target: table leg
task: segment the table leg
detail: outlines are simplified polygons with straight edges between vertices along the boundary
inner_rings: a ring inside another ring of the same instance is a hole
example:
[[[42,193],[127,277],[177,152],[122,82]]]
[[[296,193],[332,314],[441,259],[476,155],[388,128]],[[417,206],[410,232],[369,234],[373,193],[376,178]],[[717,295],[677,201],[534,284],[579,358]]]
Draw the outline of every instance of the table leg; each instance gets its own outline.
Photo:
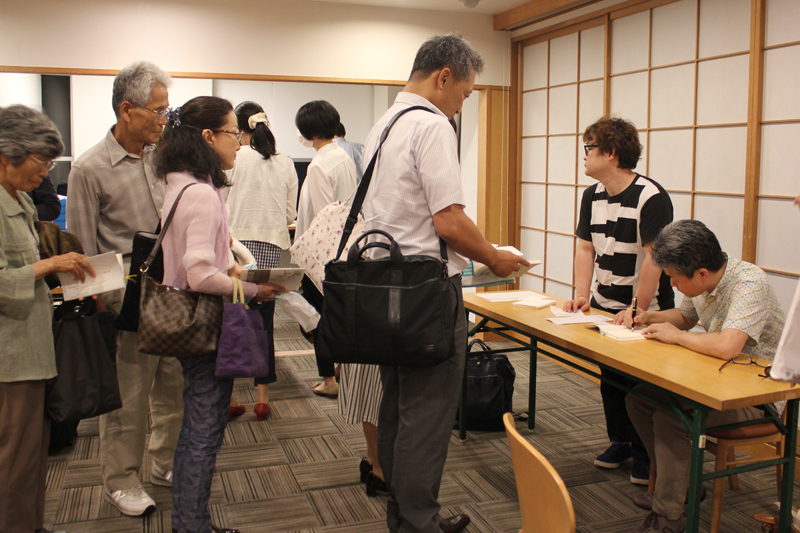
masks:
[[[690,463],[690,480],[688,492],[688,501],[686,533],[696,533],[699,531],[700,514],[700,500],[702,485],[703,463],[705,448],[706,434],[705,436],[707,415],[706,411],[695,406],[691,426],[692,449]]]
[[[459,401],[459,438],[462,442],[466,440],[466,421],[467,413],[466,415],[467,395],[467,366],[465,360],[464,371],[462,377],[462,383]],[[478,324],[470,333],[470,335],[474,335],[482,324]],[[467,324],[469,324],[469,311],[465,309]],[[467,338],[467,342],[469,342],[469,338]],[[468,347],[466,351],[470,351]]]
[[[787,431],[784,448],[784,457],[790,460],[785,466],[782,474],[781,499],[781,503],[779,515],[779,533],[791,533],[793,492],[795,472],[795,462],[797,441],[798,407],[798,400],[792,400],[787,402],[786,409],[787,419],[786,423]]]
[[[530,349],[530,361],[529,365],[530,369],[529,378],[528,418],[528,429],[532,431],[535,427],[536,390],[537,362],[537,339],[532,336],[529,337]]]

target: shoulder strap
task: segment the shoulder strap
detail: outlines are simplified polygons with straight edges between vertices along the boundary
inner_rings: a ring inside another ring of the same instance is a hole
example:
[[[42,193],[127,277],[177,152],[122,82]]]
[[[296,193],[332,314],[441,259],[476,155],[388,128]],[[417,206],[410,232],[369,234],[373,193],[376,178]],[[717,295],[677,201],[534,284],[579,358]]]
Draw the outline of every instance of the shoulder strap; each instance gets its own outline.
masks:
[[[414,110],[423,110],[432,113],[436,112],[424,106],[412,106],[398,112],[389,122],[380,137],[378,146],[365,171],[359,185],[350,211],[346,221],[339,247],[337,253],[334,257],[338,259],[347,243],[357,220],[358,215],[365,199],[372,177],[378,156],[382,145],[386,139],[390,130],[398,119],[403,115]],[[441,242],[441,250],[447,250]],[[446,251],[442,257],[446,259]]]
[[[182,188],[173,204],[156,241],[148,257],[141,266],[140,271],[145,274],[160,248],[163,238],[170,224],[178,204],[184,192],[190,187],[197,184],[195,183],[191,183]]]

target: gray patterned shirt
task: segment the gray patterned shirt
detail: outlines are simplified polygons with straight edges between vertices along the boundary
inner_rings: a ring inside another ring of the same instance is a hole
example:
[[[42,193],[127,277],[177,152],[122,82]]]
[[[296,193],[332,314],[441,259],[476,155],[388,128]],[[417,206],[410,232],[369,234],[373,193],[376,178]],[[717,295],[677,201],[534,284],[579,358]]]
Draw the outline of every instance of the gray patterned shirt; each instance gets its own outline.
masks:
[[[706,331],[711,333],[720,332],[726,329],[735,329],[746,333],[749,337],[741,353],[772,361],[784,327],[785,318],[776,296],[763,271],[753,264],[728,256],[725,273],[713,291],[704,293],[694,298],[684,298],[680,311],[683,316],[691,320],[699,320]]]
[[[157,227],[166,187],[164,180],[157,179],[152,164],[156,147],[152,145],[146,146],[141,157],[127,152],[115,139],[112,127],[104,139],[85,153],[74,163],[68,179],[67,220],[68,231],[76,235],[80,240],[86,253],[90,256],[112,251],[124,254],[130,253],[134,234],[138,231],[154,232]]]

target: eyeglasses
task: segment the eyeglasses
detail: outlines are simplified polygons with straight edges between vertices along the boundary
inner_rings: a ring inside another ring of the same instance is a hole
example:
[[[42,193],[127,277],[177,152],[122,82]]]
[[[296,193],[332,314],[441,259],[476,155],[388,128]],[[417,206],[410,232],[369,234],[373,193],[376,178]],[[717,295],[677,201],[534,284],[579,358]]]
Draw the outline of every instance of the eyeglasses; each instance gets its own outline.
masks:
[[[594,148],[596,148],[600,145],[596,144],[584,144],[584,147],[585,155],[588,155],[589,151]]]
[[[52,170],[56,165],[56,161],[51,160],[46,162],[41,160],[37,158],[32,155],[28,156],[33,160],[38,163],[44,168],[48,171]]]
[[[736,358],[731,359],[722,364],[719,369],[720,373],[728,364],[734,363],[733,364],[746,366],[750,365],[754,365],[758,367],[766,369],[772,365],[764,365],[760,363],[750,355],[747,355],[748,362],[741,362],[736,360]],[[768,371],[764,371],[766,375],[761,375],[761,377],[769,377]]]
[[[157,115],[158,115],[159,119],[164,119],[171,110],[172,109],[168,107],[161,110],[154,110],[144,106],[142,106],[132,103],[132,105],[138,108],[144,109],[149,111]]]
[[[212,131],[219,132],[223,132],[228,133],[235,136],[237,140],[238,141],[240,145],[243,137],[244,132],[240,131],[237,132],[228,130],[220,129],[218,130],[214,130]]]

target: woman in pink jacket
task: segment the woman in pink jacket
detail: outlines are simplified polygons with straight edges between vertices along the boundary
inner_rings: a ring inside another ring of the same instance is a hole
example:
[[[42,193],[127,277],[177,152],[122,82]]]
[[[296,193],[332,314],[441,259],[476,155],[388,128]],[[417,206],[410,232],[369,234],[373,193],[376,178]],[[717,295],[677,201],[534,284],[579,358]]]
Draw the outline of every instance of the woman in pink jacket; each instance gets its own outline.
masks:
[[[224,171],[233,168],[241,137],[232,105],[226,100],[214,97],[197,97],[170,113],[156,158],[156,173],[168,183],[161,218],[168,214],[181,190],[191,183],[181,198],[163,242],[164,284],[203,293],[226,296],[233,293],[232,276],[238,276],[242,270],[235,265],[231,251],[226,208],[219,189],[227,184]],[[185,405],[184,420],[175,453],[173,473],[172,528],[179,533],[237,532],[237,530],[211,525],[208,504],[216,455],[221,447],[227,420],[234,379],[218,378],[215,374],[216,352],[205,356],[181,358],[185,383],[184,396]],[[268,284],[256,284],[244,282],[245,296],[258,302],[272,300],[284,287]]]

